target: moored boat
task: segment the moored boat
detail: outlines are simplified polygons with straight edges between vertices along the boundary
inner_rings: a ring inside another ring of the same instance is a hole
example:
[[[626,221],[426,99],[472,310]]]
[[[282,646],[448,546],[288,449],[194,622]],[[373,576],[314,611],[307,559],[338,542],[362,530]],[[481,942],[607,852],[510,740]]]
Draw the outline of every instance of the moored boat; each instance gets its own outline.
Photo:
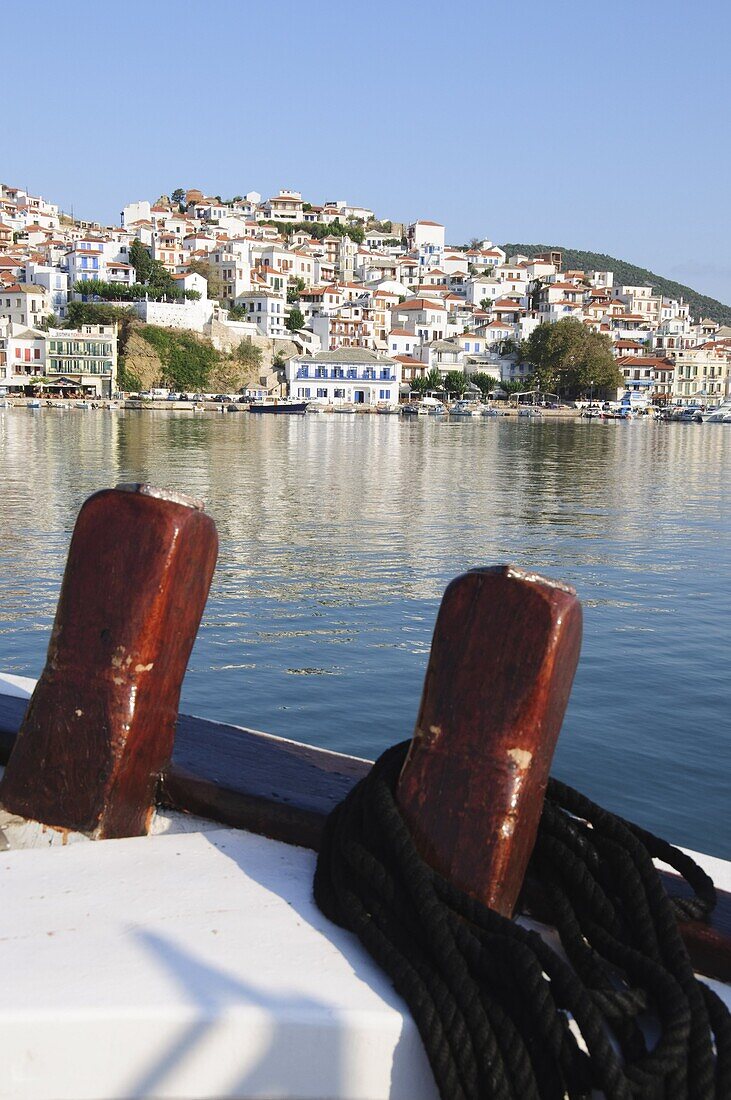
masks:
[[[248,407],[250,413],[259,414],[288,414],[292,415],[303,414],[307,411],[308,406],[308,402],[304,401],[297,401],[287,398],[272,398],[260,401],[252,401]]]
[[[731,422],[731,398],[727,398],[722,403],[715,407],[706,411],[702,416],[702,423],[727,423]]]
[[[458,400],[448,407],[448,412],[450,417],[463,418],[480,417],[483,413],[483,406],[478,402],[466,400]]]
[[[447,411],[447,407],[439,400],[435,398],[427,396],[415,402],[410,403],[401,407],[401,414],[409,416],[421,416],[430,415],[439,416],[446,415]]]

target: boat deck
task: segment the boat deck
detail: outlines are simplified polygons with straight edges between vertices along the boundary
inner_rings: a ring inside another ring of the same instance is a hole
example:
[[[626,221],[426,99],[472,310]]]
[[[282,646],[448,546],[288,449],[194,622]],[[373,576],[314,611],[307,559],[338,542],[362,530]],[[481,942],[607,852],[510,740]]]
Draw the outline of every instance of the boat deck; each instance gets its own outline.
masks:
[[[399,997],[353,936],[329,923],[312,900],[314,852],[187,815],[161,812],[151,837],[65,844],[60,833],[39,828],[32,848],[2,851],[3,903],[0,919],[0,967],[6,992],[0,1014],[4,1050],[0,1065],[0,1095],[20,1100],[100,1100],[287,1097],[299,1100],[430,1100],[437,1094],[417,1030]],[[731,888],[731,865],[709,857],[699,859],[722,887]],[[0,676],[0,691],[25,697],[33,681]],[[731,989],[713,984],[731,1005]]]

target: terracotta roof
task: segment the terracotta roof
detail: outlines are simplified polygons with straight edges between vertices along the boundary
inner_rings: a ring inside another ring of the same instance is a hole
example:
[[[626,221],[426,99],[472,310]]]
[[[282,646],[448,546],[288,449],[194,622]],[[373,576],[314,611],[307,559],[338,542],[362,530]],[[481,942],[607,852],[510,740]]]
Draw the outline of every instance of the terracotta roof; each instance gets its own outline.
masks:
[[[617,361],[618,365],[630,367],[652,367],[656,369],[671,370],[675,370],[675,364],[668,362],[668,360],[659,357],[645,356],[628,356],[620,357]]]

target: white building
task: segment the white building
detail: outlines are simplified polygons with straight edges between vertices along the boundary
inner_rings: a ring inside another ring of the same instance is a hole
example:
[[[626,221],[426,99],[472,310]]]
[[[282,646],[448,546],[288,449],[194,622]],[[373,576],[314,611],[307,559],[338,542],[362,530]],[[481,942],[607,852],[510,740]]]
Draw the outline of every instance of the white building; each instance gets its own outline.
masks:
[[[116,390],[117,356],[117,325],[84,325],[78,330],[51,329],[46,335],[46,373],[49,380],[69,383],[79,391],[98,397],[107,398]]]
[[[134,223],[142,221],[151,222],[151,205],[149,201],[143,200],[128,204],[124,207],[120,215],[120,221],[121,225],[126,227]]]
[[[296,356],[289,360],[286,367],[286,374],[290,395],[297,399],[317,401],[326,404],[359,404],[374,406],[380,403],[398,403],[401,378],[401,364],[393,359],[362,348],[342,348],[334,351],[321,351],[312,356]]]
[[[278,195],[267,200],[264,205],[265,213],[270,220],[282,221],[301,222],[303,218],[303,205],[301,193],[287,189],[280,189]]]
[[[29,260],[25,266],[25,283],[42,287],[47,290],[50,311],[58,318],[65,318],[68,300],[68,274],[57,267],[37,263]]]
[[[421,268],[440,267],[445,247],[445,228],[442,224],[426,220],[420,220],[408,226],[407,237],[409,250],[415,251],[418,255],[419,264]]]
[[[0,385],[18,391],[31,384],[36,376],[43,376],[45,369],[45,334],[0,317]]]
[[[244,307],[247,313],[246,320],[257,325],[258,332],[262,335],[271,338],[288,336],[288,331],[285,324],[287,309],[285,296],[262,290],[253,290],[236,295],[235,304]]]
[[[27,328],[31,328],[38,325],[44,317],[51,312],[50,303],[51,299],[48,289],[44,286],[32,284],[22,284],[17,283],[6,286],[0,286],[0,317],[4,317],[13,322]]]

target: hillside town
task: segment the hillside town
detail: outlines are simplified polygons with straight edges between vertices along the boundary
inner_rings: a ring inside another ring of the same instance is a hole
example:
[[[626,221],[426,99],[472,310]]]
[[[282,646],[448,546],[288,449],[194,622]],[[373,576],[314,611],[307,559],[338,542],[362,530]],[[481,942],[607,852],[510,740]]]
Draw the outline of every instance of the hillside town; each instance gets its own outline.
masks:
[[[231,349],[248,342],[261,349],[258,392],[287,392],[296,399],[370,406],[401,401],[425,378],[453,374],[491,377],[495,390],[528,388],[535,367],[519,353],[536,329],[570,318],[607,338],[626,390],[640,392],[653,404],[719,405],[731,395],[731,329],[707,318],[691,317],[688,304],[656,294],[651,286],[615,285],[613,272],[566,270],[560,252],[511,256],[489,238],[448,245],[445,226],[424,218],[407,225],[377,218],[375,212],[342,199],[318,205],[287,188],[267,199],[255,192],[226,201],[194,189],[176,191],[155,201],[132,201],[121,210],[118,226],[106,226],[65,216],[57,205],[14,185],[0,185],[0,386],[5,393],[29,393],[40,378],[46,391],[109,398],[119,389],[117,323],[68,325],[74,302],[101,302],[126,308],[147,325],[195,333],[217,348]]]

